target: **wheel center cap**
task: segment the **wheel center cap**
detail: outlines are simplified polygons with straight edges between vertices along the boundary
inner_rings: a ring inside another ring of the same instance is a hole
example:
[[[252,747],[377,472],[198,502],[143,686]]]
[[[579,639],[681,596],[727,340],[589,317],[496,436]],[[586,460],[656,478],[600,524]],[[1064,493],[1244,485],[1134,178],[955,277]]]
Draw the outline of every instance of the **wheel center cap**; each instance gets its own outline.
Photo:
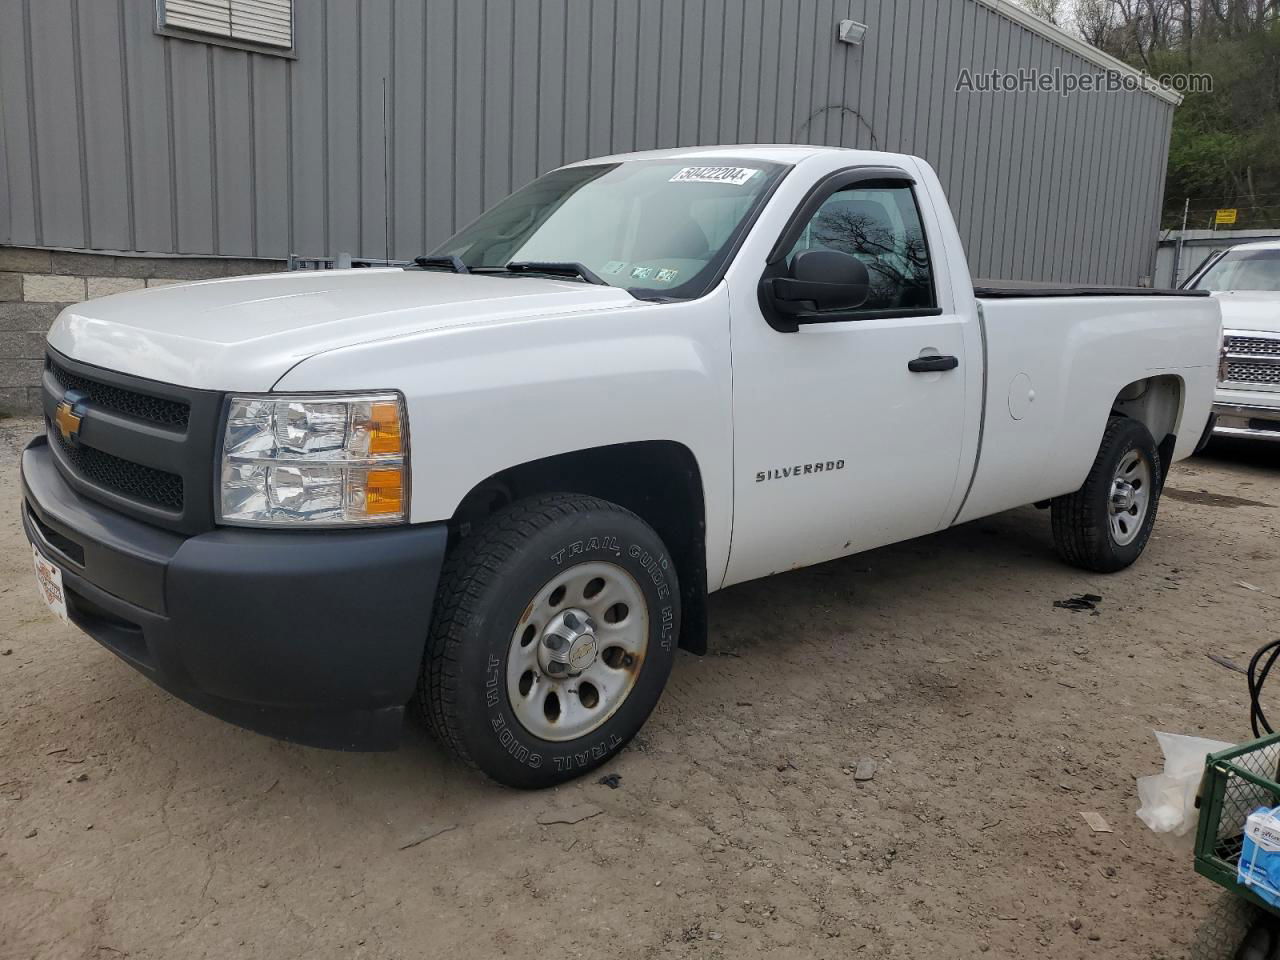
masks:
[[[596,659],[597,647],[596,637],[590,634],[583,634],[571,646],[569,654],[569,668],[572,673],[580,673],[592,665]]]
[[[1136,490],[1128,481],[1116,480],[1113,484],[1111,499],[1112,510],[1117,513],[1126,512],[1134,507],[1136,500]]]
[[[598,642],[594,632],[595,624],[586,612],[576,609],[570,609],[557,614],[545,628],[539,643],[538,654],[539,665],[545,674],[551,677],[577,676],[595,663],[598,653]]]

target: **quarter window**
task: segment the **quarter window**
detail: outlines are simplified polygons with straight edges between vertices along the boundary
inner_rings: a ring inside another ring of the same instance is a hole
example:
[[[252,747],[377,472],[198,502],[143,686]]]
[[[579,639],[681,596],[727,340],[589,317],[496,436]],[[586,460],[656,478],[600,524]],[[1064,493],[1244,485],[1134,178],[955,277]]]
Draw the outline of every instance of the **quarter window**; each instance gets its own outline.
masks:
[[[931,309],[937,306],[928,249],[917,205],[911,187],[905,184],[884,185],[862,183],[833,194],[825,201],[806,226],[788,256],[788,267],[797,252],[818,249],[836,250],[856,257],[866,266],[872,282],[871,294],[859,312],[918,308]]]

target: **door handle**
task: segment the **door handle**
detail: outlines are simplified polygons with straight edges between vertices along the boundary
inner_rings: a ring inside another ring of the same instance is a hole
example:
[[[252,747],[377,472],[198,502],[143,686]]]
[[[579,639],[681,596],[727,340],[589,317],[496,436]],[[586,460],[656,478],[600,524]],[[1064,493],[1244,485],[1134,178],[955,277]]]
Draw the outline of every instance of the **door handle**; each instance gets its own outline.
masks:
[[[959,367],[959,359],[954,356],[932,355],[912,359],[907,365],[910,372],[920,373],[948,371]]]

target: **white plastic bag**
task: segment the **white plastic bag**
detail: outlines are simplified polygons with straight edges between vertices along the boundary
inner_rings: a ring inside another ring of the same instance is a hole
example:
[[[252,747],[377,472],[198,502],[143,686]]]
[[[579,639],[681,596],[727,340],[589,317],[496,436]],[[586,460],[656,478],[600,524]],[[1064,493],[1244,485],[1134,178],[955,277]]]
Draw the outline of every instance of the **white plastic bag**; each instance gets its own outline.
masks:
[[[1204,771],[1206,756],[1231,748],[1233,744],[1197,737],[1186,736],[1155,731],[1155,735],[1165,758],[1164,772],[1160,774],[1138,778],[1137,789],[1141,804],[1136,815],[1154,832],[1177,838],[1185,837],[1194,830],[1199,815],[1195,807],[1196,794]]]

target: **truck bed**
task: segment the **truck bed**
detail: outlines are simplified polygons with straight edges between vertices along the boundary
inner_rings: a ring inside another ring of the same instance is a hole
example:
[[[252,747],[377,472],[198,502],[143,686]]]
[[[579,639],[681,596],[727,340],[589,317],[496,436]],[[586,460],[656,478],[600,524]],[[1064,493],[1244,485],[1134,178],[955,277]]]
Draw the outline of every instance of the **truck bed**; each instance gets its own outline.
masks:
[[[983,347],[986,365],[983,439],[971,494],[957,520],[963,522],[1026,503],[1044,500],[1079,489],[1092,464],[1117,391],[1128,383],[1172,374],[1180,382],[1180,404],[1168,431],[1178,437],[1170,461],[1189,455],[1202,434],[1216,379],[1216,356],[1220,342],[1220,321],[1216,303],[1186,293],[1138,288],[1038,287],[1001,285],[997,297],[977,289],[982,302]],[[1195,415],[1185,423],[1177,422],[1184,410]]]
[[[1198,297],[1210,295],[1204,290],[1185,290],[1119,286],[1086,286],[1066,284],[1050,284],[1022,281],[975,279],[973,283],[976,296],[980,299],[1025,299],[1029,298],[1123,296]]]

